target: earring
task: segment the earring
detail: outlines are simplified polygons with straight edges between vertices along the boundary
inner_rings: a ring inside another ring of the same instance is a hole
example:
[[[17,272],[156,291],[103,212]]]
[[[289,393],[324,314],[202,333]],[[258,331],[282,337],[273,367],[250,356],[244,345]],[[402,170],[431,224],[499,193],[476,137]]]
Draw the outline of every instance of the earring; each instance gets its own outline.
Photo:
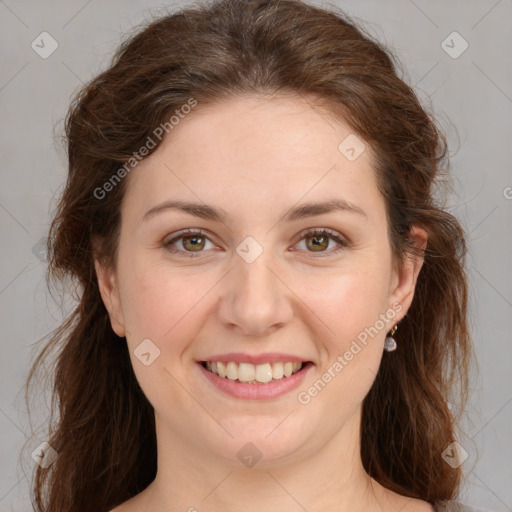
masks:
[[[394,338],[392,337],[396,331],[399,325],[395,325],[392,329],[387,337],[386,337],[384,345],[384,350],[388,351],[389,352],[393,351],[397,348],[397,344]]]

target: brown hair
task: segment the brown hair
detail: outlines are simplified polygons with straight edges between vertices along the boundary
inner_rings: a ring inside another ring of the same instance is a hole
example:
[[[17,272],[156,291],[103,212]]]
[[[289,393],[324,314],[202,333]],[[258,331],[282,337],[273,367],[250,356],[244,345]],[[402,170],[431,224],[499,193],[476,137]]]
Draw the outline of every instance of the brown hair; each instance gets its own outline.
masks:
[[[400,349],[384,357],[375,382],[364,400],[361,430],[361,455],[366,472],[384,486],[402,495],[431,501],[456,498],[463,471],[446,464],[441,453],[454,440],[459,418],[466,404],[470,361],[473,353],[467,323],[467,278],[464,267],[466,245],[463,230],[454,216],[446,212],[433,196],[447,158],[447,141],[411,88],[397,75],[395,56],[341,12],[324,10],[296,0],[225,0],[194,6],[155,20],[124,42],[115,55],[111,66],[83,88],[72,103],[66,120],[69,166],[67,183],[50,230],[51,259],[48,278],[70,278],[77,283],[78,304],[68,319],[55,331],[34,362],[27,381],[27,391],[38,367],[56,350],[48,442],[60,455],[48,468],[36,467],[32,496],[37,511],[107,511],[142,491],[156,477],[156,442],[153,409],[140,388],[131,367],[127,345],[114,334],[100,296],[94,265],[93,240],[99,240],[98,255],[114,265],[120,221],[120,210],[127,179],[118,180],[103,198],[94,193],[113,177],[171,114],[194,98],[199,107],[241,94],[297,93],[321,101],[375,149],[378,186],[386,202],[389,238],[396,266],[415,251],[407,234],[414,224],[428,231],[428,242],[412,305],[395,335]],[[160,146],[158,140],[148,155]]]

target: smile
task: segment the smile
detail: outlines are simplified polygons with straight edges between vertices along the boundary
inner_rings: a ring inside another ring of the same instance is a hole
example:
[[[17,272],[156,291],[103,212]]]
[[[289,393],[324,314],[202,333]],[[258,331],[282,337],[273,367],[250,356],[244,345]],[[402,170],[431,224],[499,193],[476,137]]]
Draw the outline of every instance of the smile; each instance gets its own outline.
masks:
[[[304,380],[308,372],[315,366],[312,362],[288,361],[261,362],[261,358],[256,364],[246,362],[224,361],[198,361],[196,366],[213,389],[237,399],[250,400],[272,400],[289,393],[299,387]]]
[[[233,361],[225,362],[207,361],[202,363],[207,370],[223,378],[242,383],[257,384],[265,384],[270,382],[287,378],[301,370],[303,363],[299,362],[283,362],[265,363],[256,365],[249,363],[238,363]]]

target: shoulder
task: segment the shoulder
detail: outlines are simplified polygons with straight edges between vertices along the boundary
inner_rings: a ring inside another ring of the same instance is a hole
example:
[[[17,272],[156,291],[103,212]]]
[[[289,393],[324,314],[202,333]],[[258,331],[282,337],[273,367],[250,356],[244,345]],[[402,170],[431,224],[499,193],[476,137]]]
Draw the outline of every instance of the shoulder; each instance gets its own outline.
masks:
[[[492,512],[492,511],[480,508],[474,507],[456,500],[445,500],[441,501],[438,501],[433,504],[435,512]]]

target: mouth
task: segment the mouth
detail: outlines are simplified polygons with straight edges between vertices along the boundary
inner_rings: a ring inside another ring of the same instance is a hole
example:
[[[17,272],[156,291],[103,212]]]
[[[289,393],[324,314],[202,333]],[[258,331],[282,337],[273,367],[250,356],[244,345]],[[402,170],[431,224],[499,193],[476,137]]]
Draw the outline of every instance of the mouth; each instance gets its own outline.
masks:
[[[287,361],[283,362],[268,362],[260,364],[254,364],[243,362],[239,363],[234,361],[201,361],[200,363],[205,370],[221,378],[242,384],[263,385],[278,381],[283,381],[300,372],[307,367],[312,365],[312,362]]]

